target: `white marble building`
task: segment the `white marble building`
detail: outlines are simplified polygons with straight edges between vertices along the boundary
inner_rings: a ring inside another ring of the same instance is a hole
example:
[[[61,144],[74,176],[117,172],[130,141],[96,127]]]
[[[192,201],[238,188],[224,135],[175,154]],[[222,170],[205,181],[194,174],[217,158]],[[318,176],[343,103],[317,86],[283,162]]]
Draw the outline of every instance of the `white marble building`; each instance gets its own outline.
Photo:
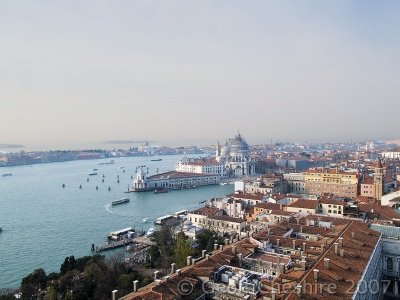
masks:
[[[250,147],[242,136],[238,133],[234,138],[228,140],[222,148],[218,143],[216,154],[216,160],[221,163],[225,166],[225,172],[226,176],[233,177],[238,177],[247,176],[255,174],[255,170],[256,162],[251,158],[250,151]]]

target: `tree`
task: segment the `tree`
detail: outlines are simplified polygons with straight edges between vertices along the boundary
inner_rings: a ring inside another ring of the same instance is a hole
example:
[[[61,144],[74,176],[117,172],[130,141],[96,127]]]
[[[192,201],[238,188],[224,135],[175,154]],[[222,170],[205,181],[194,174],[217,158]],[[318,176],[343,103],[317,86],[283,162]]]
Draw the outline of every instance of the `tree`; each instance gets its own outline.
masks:
[[[186,260],[188,256],[192,256],[194,253],[193,249],[189,240],[187,240],[185,234],[181,231],[177,236],[177,238],[175,242],[174,251],[175,262],[178,268],[180,268],[186,265]]]
[[[21,284],[21,291],[22,295],[21,298],[24,299],[30,300],[31,299],[36,299],[40,291],[42,291],[45,289],[47,281],[47,277],[45,271],[42,269],[35,269],[34,272],[23,278]]]

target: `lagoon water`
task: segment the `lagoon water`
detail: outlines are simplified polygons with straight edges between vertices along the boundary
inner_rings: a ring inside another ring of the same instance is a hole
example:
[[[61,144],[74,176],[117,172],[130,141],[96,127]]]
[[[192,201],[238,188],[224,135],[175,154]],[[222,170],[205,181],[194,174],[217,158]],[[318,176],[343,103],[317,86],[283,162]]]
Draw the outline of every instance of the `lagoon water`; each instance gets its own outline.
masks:
[[[0,236],[0,288],[18,287],[22,278],[37,268],[44,268],[47,273],[57,271],[66,256],[73,255],[77,257],[91,254],[90,249],[92,243],[99,245],[104,243],[109,232],[130,226],[147,229],[151,226],[155,218],[184,209],[193,209],[199,207],[201,201],[233,192],[233,185],[216,185],[187,190],[178,190],[163,194],[145,193],[124,193],[132,182],[131,176],[135,176],[135,167],[142,164],[149,167],[150,174],[154,174],[158,167],[160,173],[173,169],[175,163],[182,156],[162,156],[163,161],[151,162],[151,157],[114,158],[116,164],[100,165],[110,159],[77,161],[5,168],[0,168],[0,174],[13,173],[8,177],[0,177],[0,227],[4,228]],[[131,202],[111,208],[110,202],[129,196]],[[99,168],[97,176],[88,176],[94,168]],[[149,223],[142,224],[143,217],[149,218]],[[105,182],[101,183],[103,173]],[[116,182],[119,174],[120,183]],[[62,189],[62,183],[67,186]],[[110,185],[112,191],[107,191]]]

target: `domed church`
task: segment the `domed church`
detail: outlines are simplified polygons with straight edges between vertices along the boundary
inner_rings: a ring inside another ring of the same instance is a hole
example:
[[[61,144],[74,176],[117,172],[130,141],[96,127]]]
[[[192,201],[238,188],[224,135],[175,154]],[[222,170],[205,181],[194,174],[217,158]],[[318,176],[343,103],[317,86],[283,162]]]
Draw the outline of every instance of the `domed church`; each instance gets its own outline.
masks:
[[[235,137],[230,139],[226,141],[225,145],[221,148],[220,144],[218,142],[216,153],[216,160],[225,166],[225,172],[226,176],[231,177],[238,177],[251,175],[255,174],[255,167],[256,163],[252,159],[250,155],[250,147],[242,136],[238,133]]]

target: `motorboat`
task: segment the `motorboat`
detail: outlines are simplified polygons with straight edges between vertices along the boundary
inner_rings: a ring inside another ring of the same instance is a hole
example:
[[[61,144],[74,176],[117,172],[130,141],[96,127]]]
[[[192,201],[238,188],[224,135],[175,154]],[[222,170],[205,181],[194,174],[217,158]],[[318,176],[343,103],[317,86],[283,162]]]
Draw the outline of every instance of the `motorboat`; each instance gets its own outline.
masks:
[[[155,189],[154,192],[155,194],[164,193],[168,193],[168,189],[162,188],[158,188],[160,189]]]
[[[131,200],[128,198],[124,198],[116,201],[114,201],[111,203],[114,207],[114,205],[118,205],[127,203]]]
[[[149,219],[148,221],[148,218],[143,218],[143,223],[148,223]]]

